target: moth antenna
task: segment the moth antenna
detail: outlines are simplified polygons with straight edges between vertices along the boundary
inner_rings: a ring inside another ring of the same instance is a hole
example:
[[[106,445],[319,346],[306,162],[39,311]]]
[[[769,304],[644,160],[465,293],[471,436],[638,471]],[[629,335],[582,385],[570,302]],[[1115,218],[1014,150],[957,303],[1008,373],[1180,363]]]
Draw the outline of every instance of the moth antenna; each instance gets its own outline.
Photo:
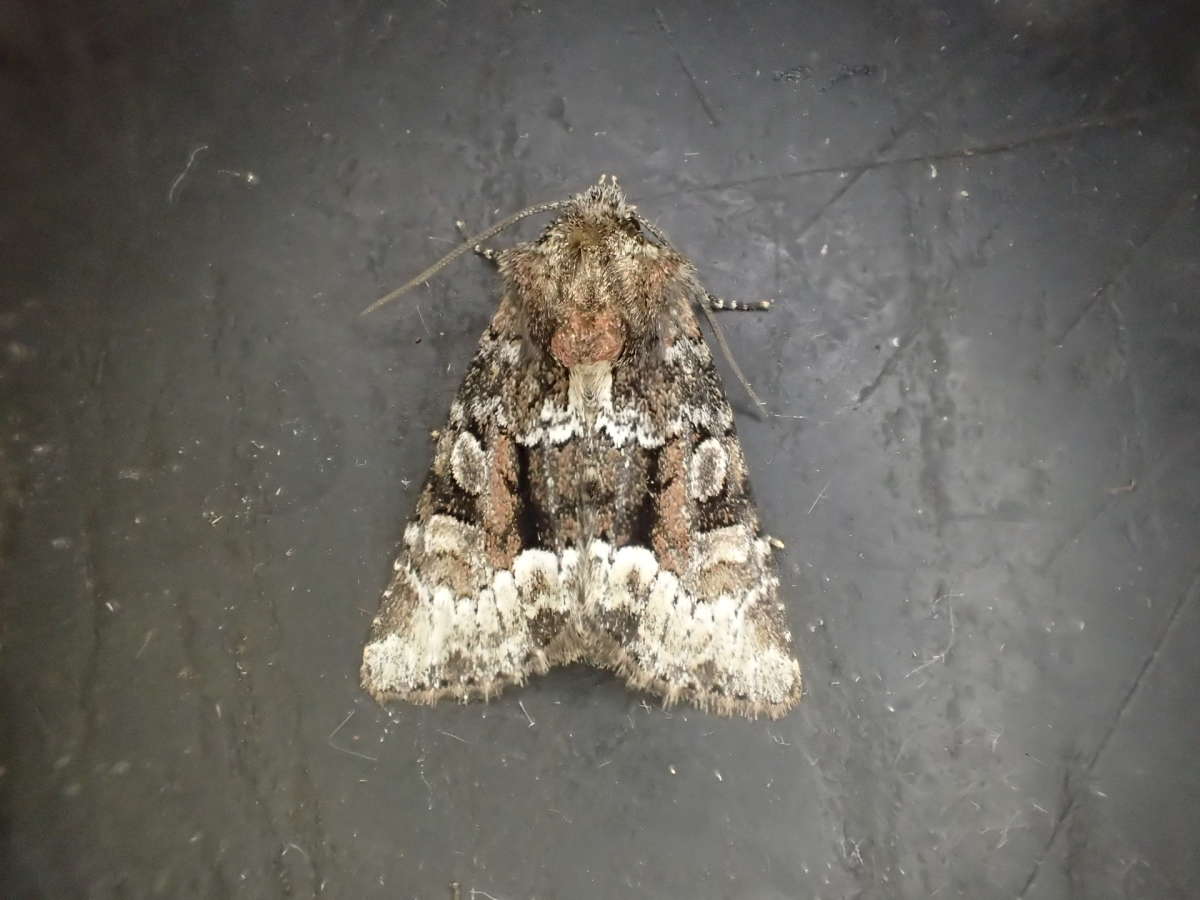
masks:
[[[723,332],[713,312],[707,304],[701,303],[701,307],[710,326],[716,338],[723,356],[750,399],[760,413],[765,407],[765,403],[759,398],[742,371],[728,344]]]
[[[721,353],[757,410],[761,412],[765,407],[765,403],[759,398],[742,371],[709,304],[701,302],[700,306],[716,338]],[[637,216],[640,225],[651,233],[666,248],[675,251],[665,233],[647,219]],[[708,293],[696,282],[694,286],[697,293],[703,296]]]
[[[359,316],[366,316],[380,307],[396,299],[414,287],[426,281],[460,256],[469,251],[476,245],[483,242],[523,219],[530,216],[559,209],[565,205],[565,201],[552,201],[528,207],[510,216],[480,233],[469,238],[462,244],[444,256],[435,263],[404,284],[375,301],[361,312]]]

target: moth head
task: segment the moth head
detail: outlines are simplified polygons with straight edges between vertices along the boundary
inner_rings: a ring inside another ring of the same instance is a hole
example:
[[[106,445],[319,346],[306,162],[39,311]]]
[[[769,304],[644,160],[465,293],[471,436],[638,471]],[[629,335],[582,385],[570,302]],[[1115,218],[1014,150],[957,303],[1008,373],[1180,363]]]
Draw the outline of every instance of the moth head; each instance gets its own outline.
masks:
[[[635,207],[628,203],[616,180],[602,176],[597,184],[569,200],[536,241],[516,246],[500,255],[500,269],[522,310],[530,338],[566,368],[628,358],[655,339],[660,318],[673,302],[687,293],[693,273],[687,260],[670,247],[657,231],[639,216]]]

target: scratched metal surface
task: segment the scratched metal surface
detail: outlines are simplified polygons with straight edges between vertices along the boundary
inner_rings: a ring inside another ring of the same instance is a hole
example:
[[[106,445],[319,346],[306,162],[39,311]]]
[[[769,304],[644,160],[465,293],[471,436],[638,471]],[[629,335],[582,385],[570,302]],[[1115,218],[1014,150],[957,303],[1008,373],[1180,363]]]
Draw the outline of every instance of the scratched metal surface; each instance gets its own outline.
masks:
[[[993,1],[777,4],[505,3],[123,3],[104,11],[66,0],[4,11],[3,391],[0,640],[0,893],[7,897],[444,897],[501,898],[1181,898],[1199,896],[1195,688],[1200,679],[1200,311],[1196,308],[1199,72],[1184,4]],[[776,723],[717,720],[684,708],[665,712],[598,672],[560,671],[487,706],[381,712],[356,687],[359,647],[450,399],[495,301],[495,276],[471,258],[367,321],[357,311],[449,247],[457,217],[479,226],[524,204],[577,190],[610,171],[726,296],[779,298],[773,313],[724,319],[741,366],[777,416],[757,420],[732,390],[765,522],[787,545],[782,576],[810,693],[797,713]]]

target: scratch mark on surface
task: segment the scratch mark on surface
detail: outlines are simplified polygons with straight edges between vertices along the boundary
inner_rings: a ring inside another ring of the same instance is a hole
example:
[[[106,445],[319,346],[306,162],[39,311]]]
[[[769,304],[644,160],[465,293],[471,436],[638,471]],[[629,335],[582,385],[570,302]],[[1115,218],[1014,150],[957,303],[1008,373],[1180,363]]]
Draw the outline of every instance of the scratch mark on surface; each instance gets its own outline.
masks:
[[[843,167],[832,167],[829,172],[838,172],[846,175],[842,183],[824,203],[794,232],[792,239],[799,242],[825,215],[866,173],[879,166],[881,158],[889,151],[923,118],[925,110],[937,104],[959,82],[958,75],[967,64],[961,64],[933,94],[920,104],[903,120],[892,131],[891,135],[878,146],[872,154],[872,158],[855,169],[847,169]]]
[[[151,628],[146,633],[142,643],[134,658],[136,659],[140,658],[156,634],[156,628]]]
[[[1030,146],[1067,140],[1089,130],[1113,128],[1154,117],[1172,115],[1197,108],[1197,103],[1166,105],[1137,109],[1101,119],[1083,120],[1008,140],[984,144],[969,145],[938,152],[886,158],[878,158],[895,144],[896,140],[889,141],[871,158],[783,171],[776,173],[683,187],[647,197],[646,202],[668,199],[673,196],[743,187],[774,181],[843,173],[857,177],[877,169],[916,164],[931,165],[936,162],[1012,153]],[[940,93],[930,103],[940,100]],[[902,131],[895,135],[897,139],[903,135]]]
[[[1187,204],[1195,199],[1196,191],[1194,187],[1188,187],[1172,200],[1139,238],[1132,242],[1126,252],[1107,278],[1094,290],[1087,301],[1076,315],[1054,341],[1054,346],[1061,346],[1131,267],[1138,254]],[[1118,329],[1123,328],[1123,322],[1117,309],[1116,314]]]
[[[1132,470],[1143,467],[1149,449],[1150,433],[1136,360],[1130,346],[1128,331],[1123,312],[1115,297],[1110,295],[1107,299],[1107,305],[1113,322],[1115,350],[1120,361],[1122,375],[1128,389],[1136,438],[1136,455],[1132,461],[1128,461],[1129,451],[1128,442],[1124,440],[1122,453],[1127,459],[1127,467]],[[1136,480],[1130,480],[1128,491],[1136,490]],[[1124,491],[1109,491],[1115,493]]]
[[[873,395],[880,386],[896,369],[903,356],[908,350],[915,339],[925,326],[924,319],[919,326],[908,333],[889,356],[873,380],[861,389],[854,405],[860,406]]]
[[[907,679],[938,662],[944,662],[953,648],[956,637],[956,624],[951,597],[946,598],[948,612],[949,626],[949,633],[947,643],[944,649],[906,674],[903,678]]]
[[[373,762],[378,762],[378,758],[361,752],[338,745],[334,742],[334,738],[345,726],[355,714],[356,710],[351,710],[329,735],[327,739],[328,745],[334,749],[352,756]]]
[[[1105,499],[1092,508],[1079,524],[1053,546],[1044,561],[1036,568],[1043,575],[1052,568],[1064,551],[1074,543],[1091,524],[1105,515],[1117,502],[1117,498],[1129,491],[1115,490],[1108,490]],[[1200,439],[1200,435],[1196,435],[1178,445],[1173,449],[1163,455],[1148,475],[1140,483],[1133,479],[1130,483],[1137,487],[1145,486],[1148,490],[1153,488],[1162,475],[1172,467],[1179,458],[1192,455]]]
[[[831,484],[831,481],[827,481],[827,483],[822,487],[809,509],[807,514],[811,515],[814,510],[820,501],[825,498],[826,493]]]
[[[719,127],[720,123],[713,108],[701,87],[698,80],[675,45],[672,34],[660,10],[655,8],[655,13],[660,28],[663,32],[677,62],[687,78],[694,93],[705,113],[711,126]]]
[[[419,302],[415,304],[418,317],[425,332],[428,337],[432,337],[432,333],[429,328],[424,318]]]
[[[1142,685],[1147,674],[1158,659],[1166,642],[1178,624],[1188,600],[1198,595],[1197,588],[1200,584],[1200,567],[1193,571],[1189,584],[1181,593],[1166,624],[1151,651],[1147,656],[1127,691],[1098,745],[1084,768],[1084,778],[1089,777],[1108,746]],[[1063,827],[1077,807],[1076,795],[1072,793],[1057,817],[1050,834],[1034,863],[1033,868],[1017,896],[1017,900],[1023,900],[1035,881],[1040,869]]]

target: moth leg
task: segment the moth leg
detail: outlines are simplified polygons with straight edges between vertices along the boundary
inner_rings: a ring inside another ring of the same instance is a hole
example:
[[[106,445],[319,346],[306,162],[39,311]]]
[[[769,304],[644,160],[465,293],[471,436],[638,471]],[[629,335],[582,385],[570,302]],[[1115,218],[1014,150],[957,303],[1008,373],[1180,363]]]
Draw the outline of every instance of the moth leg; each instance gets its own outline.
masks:
[[[498,251],[492,248],[483,246],[479,244],[475,244],[472,248],[474,252],[490,262],[496,263]],[[465,223],[461,220],[456,220],[455,225],[460,235],[464,241],[471,238],[465,227]]]
[[[710,309],[717,311],[761,311],[770,309],[773,304],[773,300],[762,300],[750,302],[737,301],[721,298],[706,292],[705,301]]]

